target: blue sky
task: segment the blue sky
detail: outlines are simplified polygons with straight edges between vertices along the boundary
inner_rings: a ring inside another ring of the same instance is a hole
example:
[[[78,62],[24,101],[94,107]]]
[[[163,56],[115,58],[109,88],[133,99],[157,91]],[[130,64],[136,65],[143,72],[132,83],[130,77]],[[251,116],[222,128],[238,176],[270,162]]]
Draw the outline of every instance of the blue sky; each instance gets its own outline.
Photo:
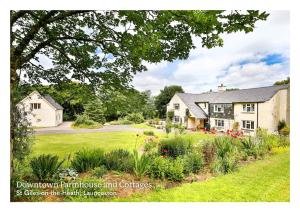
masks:
[[[254,32],[246,34],[242,33],[226,34],[222,35],[224,42],[224,46],[211,49],[206,49],[201,47],[200,39],[194,38],[194,42],[197,48],[191,51],[190,56],[187,60],[181,61],[175,61],[171,63],[163,62],[156,64],[151,64],[145,63],[149,71],[137,74],[132,83],[134,87],[141,91],[146,90],[151,90],[153,95],[157,95],[160,89],[167,85],[181,85],[186,92],[197,93],[207,91],[211,89],[215,90],[218,85],[222,83],[230,88],[247,88],[272,85],[275,81],[285,79],[289,74],[289,13],[286,11],[269,11],[270,15],[267,21],[257,23]]]

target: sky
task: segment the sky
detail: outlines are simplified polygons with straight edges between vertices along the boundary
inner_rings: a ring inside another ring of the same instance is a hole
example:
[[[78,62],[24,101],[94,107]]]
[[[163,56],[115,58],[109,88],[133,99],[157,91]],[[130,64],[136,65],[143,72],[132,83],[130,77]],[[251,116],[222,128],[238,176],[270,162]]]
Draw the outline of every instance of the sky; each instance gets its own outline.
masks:
[[[289,11],[267,11],[271,14],[266,21],[257,22],[256,27],[253,32],[246,34],[241,32],[232,34],[223,34],[224,46],[211,49],[202,48],[200,39],[194,38],[195,49],[190,52],[190,57],[186,60],[177,60],[171,63],[163,61],[157,64],[146,64],[148,71],[136,74],[133,80],[132,85],[140,91],[151,90],[152,95],[157,95],[164,86],[173,85],[181,85],[186,93],[199,93],[211,90],[216,90],[218,85],[223,84],[229,88],[249,88],[266,86],[270,86],[276,81],[286,79],[289,75],[290,58],[289,53],[289,38],[290,34],[289,29]]]

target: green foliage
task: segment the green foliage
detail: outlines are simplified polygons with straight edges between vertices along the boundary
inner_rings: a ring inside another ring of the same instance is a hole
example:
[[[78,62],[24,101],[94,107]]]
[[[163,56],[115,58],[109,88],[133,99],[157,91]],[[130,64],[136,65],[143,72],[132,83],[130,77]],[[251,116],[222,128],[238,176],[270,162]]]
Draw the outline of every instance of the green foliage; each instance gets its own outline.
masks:
[[[167,112],[167,117],[165,117],[169,120],[173,120],[174,116],[174,111],[172,110]]]
[[[125,119],[134,123],[138,123],[136,124],[142,123],[144,122],[144,118],[142,114],[140,113],[130,113],[132,114],[127,114],[129,115],[125,116]]]
[[[158,109],[158,114],[160,118],[165,118],[166,116],[166,109],[167,105],[170,101],[171,99],[175,94],[176,93],[184,93],[184,91],[182,87],[181,86],[173,85],[171,86],[165,86],[163,90],[161,90],[159,95],[155,98],[155,104],[157,111]]]
[[[205,164],[208,165],[212,164],[212,163],[216,158],[217,153],[217,149],[215,143],[211,141],[204,141],[202,145],[202,152]]]
[[[72,126],[76,128],[76,127],[79,128],[99,128],[103,126],[97,122],[94,121],[89,119],[89,117],[85,114],[81,115],[77,115],[76,118],[76,119]]]
[[[108,171],[106,167],[104,165],[100,165],[102,166],[96,167],[92,170],[92,174],[96,177],[98,178],[102,178],[107,172]]]
[[[47,154],[49,155],[44,155],[44,154],[37,157],[32,158],[32,159],[30,162],[30,166],[32,170],[34,176],[38,179],[43,181],[50,180],[51,180],[58,170],[64,161],[59,161],[59,160],[58,156]]]
[[[105,119],[105,109],[102,103],[99,99],[95,99],[97,100],[92,100],[88,103],[84,105],[84,114],[91,120],[99,123],[104,124],[106,120]]]
[[[110,170],[120,171],[127,172],[132,172],[133,170],[134,165],[134,161],[132,156],[129,151],[121,149],[117,149],[119,150],[114,150],[110,152],[105,154],[105,165],[109,171]]]
[[[135,175],[139,178],[143,178],[145,174],[146,174],[149,169],[150,165],[150,158],[144,154],[140,156],[139,155],[137,150],[135,150],[133,151],[134,165],[133,170]]]
[[[289,78],[288,76],[286,80],[278,81],[275,82],[274,85],[279,85],[290,84],[290,77]]]
[[[150,167],[149,172],[150,177],[155,178],[162,179],[162,180],[166,179],[174,181],[180,181],[183,179],[184,175],[184,169],[183,160],[180,158],[175,159],[171,159],[160,157],[155,157]]]
[[[169,121],[166,122],[165,130],[167,135],[170,133],[171,133],[172,127],[173,126],[171,122]]]
[[[284,127],[279,131],[281,135],[285,136],[289,136],[290,132],[290,128],[287,126]]]
[[[179,132],[177,133],[181,134],[185,133],[186,127],[184,125],[180,124],[173,124],[173,129],[174,127],[175,133]]]
[[[110,124],[113,125],[130,125],[135,123],[126,119],[120,119],[116,121],[111,121]]]
[[[204,164],[203,157],[200,151],[192,151],[192,152],[187,154],[183,157],[184,163],[184,173],[187,174],[193,173],[197,173],[202,169]]]
[[[85,172],[97,167],[101,166],[104,162],[104,154],[103,150],[99,149],[83,149],[75,153],[74,157],[71,161],[71,165],[76,171],[81,172]]]
[[[228,136],[224,136],[222,137],[216,137],[214,141],[214,142],[216,146],[216,153],[217,155],[216,159],[213,164],[212,167],[215,172],[220,173],[226,174],[232,172],[237,168],[238,162],[238,155],[237,148],[232,141],[234,139]]]
[[[184,155],[191,151],[192,147],[192,143],[191,140],[181,137],[177,137],[161,140],[159,144],[159,154],[172,157],[175,158],[179,156]]]
[[[149,131],[143,131],[143,134],[149,136],[154,136],[156,134],[152,131],[148,130]]]
[[[239,128],[239,122],[234,122],[233,125],[232,129],[233,127],[233,130],[238,130]]]

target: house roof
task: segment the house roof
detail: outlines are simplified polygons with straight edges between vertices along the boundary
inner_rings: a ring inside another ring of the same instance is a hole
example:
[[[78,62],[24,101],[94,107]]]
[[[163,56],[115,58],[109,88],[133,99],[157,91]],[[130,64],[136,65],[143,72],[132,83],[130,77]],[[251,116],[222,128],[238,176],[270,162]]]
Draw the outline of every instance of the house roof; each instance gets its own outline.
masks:
[[[38,91],[34,91],[31,93],[18,103],[19,104],[29,97],[34,93],[36,93],[44,99],[52,106],[56,109],[59,110],[63,110],[63,107],[58,103],[49,95],[42,96]]]
[[[58,103],[49,95],[45,95],[44,97],[43,95],[44,99],[45,99],[54,107],[59,110],[63,110],[63,107]]]
[[[207,118],[207,114],[195,103],[203,102],[216,103],[232,103],[245,102],[249,103],[260,102],[264,102],[270,100],[278,91],[283,89],[287,89],[289,85],[278,85],[274,86],[255,88],[243,89],[227,91],[217,92],[208,92],[199,94],[183,93],[176,93],[182,100],[196,118]]]

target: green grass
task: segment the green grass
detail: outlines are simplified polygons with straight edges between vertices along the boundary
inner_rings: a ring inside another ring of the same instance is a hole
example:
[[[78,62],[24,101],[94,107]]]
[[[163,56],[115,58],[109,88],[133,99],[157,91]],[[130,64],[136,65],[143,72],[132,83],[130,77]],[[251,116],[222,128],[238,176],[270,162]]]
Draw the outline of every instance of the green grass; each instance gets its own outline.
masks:
[[[56,134],[40,135],[36,135],[35,139],[35,143],[33,147],[32,155],[49,154],[57,154],[61,159],[83,148],[101,148],[105,151],[109,151],[114,149],[118,149],[120,148],[130,150],[134,149],[136,142],[137,133],[133,132],[97,132],[93,133],[89,133],[67,134]],[[211,135],[197,134],[193,133],[183,135],[184,137],[189,138],[195,141],[211,138]],[[137,145],[140,147],[144,143],[145,135],[140,134]],[[166,135],[163,133],[154,133],[161,138],[166,138]],[[171,134],[167,137],[174,137],[174,134]]]
[[[147,195],[143,194],[139,194],[127,199],[121,199],[116,201],[148,201],[179,202],[252,202],[256,201],[263,202],[286,202],[290,200],[290,168],[289,149],[287,151],[272,155],[265,159],[245,166],[235,173],[216,177],[204,182],[185,184],[181,186],[167,190],[162,190],[150,193]]]
[[[155,127],[150,126],[144,123],[140,123],[142,124],[136,124],[130,125],[131,127],[141,129],[155,129]]]
[[[135,147],[136,141],[136,133],[132,132],[98,132],[96,133],[92,133],[70,134],[61,134],[39,135],[36,136],[35,144],[33,146],[33,155],[46,154],[55,154],[62,158],[66,157],[68,154],[73,153],[83,148],[101,148],[105,151],[109,151],[115,149],[119,149],[119,148],[131,150]],[[137,141],[139,147],[143,142],[143,136],[140,136]]]

